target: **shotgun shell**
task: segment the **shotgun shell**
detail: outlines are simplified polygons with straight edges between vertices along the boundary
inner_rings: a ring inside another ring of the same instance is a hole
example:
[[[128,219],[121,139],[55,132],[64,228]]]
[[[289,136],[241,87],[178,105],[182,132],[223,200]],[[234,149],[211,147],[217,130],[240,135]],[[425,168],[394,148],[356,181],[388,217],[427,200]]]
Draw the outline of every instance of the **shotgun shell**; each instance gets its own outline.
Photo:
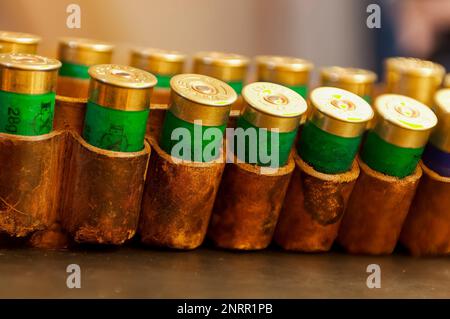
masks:
[[[394,94],[385,94],[380,96],[375,100],[376,118],[375,127],[368,131],[365,142],[362,149],[361,158],[369,167],[376,171],[392,176],[402,178],[412,174],[415,170],[430,135],[432,128],[437,124],[437,119],[432,110],[425,105],[414,99],[405,96]]]
[[[90,81],[88,102],[86,112],[83,136],[88,143],[97,147],[108,150],[126,152],[134,152],[142,150],[144,146],[144,139],[152,91],[157,82],[156,77],[149,73],[132,67],[110,64],[94,65],[89,68]]]
[[[21,135],[34,136],[46,134],[51,132],[53,127],[53,122],[55,99],[55,89],[58,70],[62,64],[57,60],[30,54],[12,53],[10,54],[0,54],[0,132]]]
[[[59,59],[62,63],[62,66],[58,75],[74,78],[83,79],[89,79],[88,70],[90,66],[100,64],[106,64],[111,63],[112,55],[114,46],[111,44],[95,40],[79,38],[64,38],[59,40],[59,49],[58,53]]]
[[[200,52],[194,55],[193,60],[193,73],[201,74],[216,78],[225,82],[231,86],[235,90],[237,94],[241,93],[246,76],[249,63],[249,59],[246,57],[238,54],[230,53],[217,52],[211,51],[213,52]]]
[[[196,74],[180,74],[173,77],[170,82],[171,89],[170,104],[164,120],[160,144],[163,150],[174,157],[187,161],[208,162],[217,159],[220,154],[224,132],[231,106],[237,100],[237,95],[231,86],[217,79],[207,76]]]
[[[306,99],[307,98],[310,73],[314,66],[310,61],[292,57],[276,56],[258,56],[255,58],[257,69],[257,81],[276,83],[287,87],[293,90]]]
[[[170,89],[170,80],[174,75],[182,73],[186,60],[186,55],[183,54],[177,51],[165,50],[150,48],[145,48],[143,49],[133,49],[131,53],[131,66],[145,70],[155,75],[158,81],[156,87]]]
[[[446,77],[445,75],[444,83],[444,87],[446,88],[450,88],[450,73],[447,73]]]
[[[339,88],[327,87],[320,87],[311,92],[310,99],[312,110],[309,118],[303,128],[298,145],[298,153],[302,159],[319,172],[329,174],[336,174],[345,172],[351,169],[352,163],[357,153],[364,132],[368,122],[373,118],[373,111],[369,104],[362,98],[355,94]]]
[[[446,177],[450,177],[450,88],[448,89],[440,89],[435,95],[434,111],[438,118],[438,122],[431,135],[429,142],[426,147],[423,156],[423,161],[427,167],[436,172],[440,175]]]
[[[287,163],[302,115],[306,113],[307,107],[306,101],[295,91],[283,86],[277,84],[266,82],[255,82],[245,86],[242,92],[244,102],[242,114],[238,119],[237,124],[237,128],[243,130],[236,130],[234,137],[234,151],[238,159],[244,162],[261,166],[267,166],[276,167],[283,166]]]
[[[436,91],[440,86],[442,82],[445,73],[445,69],[442,65],[428,61],[412,58],[396,57],[386,59],[385,62],[386,89],[387,93],[394,93],[409,96],[428,106],[433,105],[433,98]]]
[[[35,35],[31,34],[15,32],[0,31],[0,53],[14,53],[35,54],[37,50],[38,43],[40,42],[41,38]]]
[[[374,84],[378,78],[374,72],[368,70],[356,68],[347,68],[335,66],[323,68],[320,73],[321,82],[321,86],[337,87],[349,91],[362,97],[370,104],[372,100]]]
[[[306,99],[308,95],[308,86],[310,74],[314,66],[310,61],[291,57],[267,55],[263,55],[255,57],[257,70],[257,80],[259,81],[277,83],[285,86],[293,90]]]

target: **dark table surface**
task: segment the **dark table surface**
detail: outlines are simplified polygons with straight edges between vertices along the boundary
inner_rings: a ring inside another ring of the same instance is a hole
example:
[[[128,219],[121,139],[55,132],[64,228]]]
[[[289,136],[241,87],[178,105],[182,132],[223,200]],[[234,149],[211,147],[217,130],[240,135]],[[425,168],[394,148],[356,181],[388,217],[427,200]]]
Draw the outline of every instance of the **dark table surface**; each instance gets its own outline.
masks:
[[[375,257],[367,256],[351,256],[338,252],[323,254],[304,254],[288,253],[273,249],[260,252],[239,253],[204,248],[187,252],[150,250],[142,247],[123,247],[116,249],[79,249],[75,251],[47,251],[31,249],[0,249],[0,297],[53,298],[91,297],[98,298],[291,298],[444,298],[450,298],[450,261],[449,257],[435,258],[414,258],[400,252],[390,256]],[[79,264],[81,271],[81,289],[69,289],[66,284],[67,274],[66,269],[69,264]],[[369,289],[366,284],[368,274],[365,270],[369,264],[378,264],[381,268],[381,289]]]

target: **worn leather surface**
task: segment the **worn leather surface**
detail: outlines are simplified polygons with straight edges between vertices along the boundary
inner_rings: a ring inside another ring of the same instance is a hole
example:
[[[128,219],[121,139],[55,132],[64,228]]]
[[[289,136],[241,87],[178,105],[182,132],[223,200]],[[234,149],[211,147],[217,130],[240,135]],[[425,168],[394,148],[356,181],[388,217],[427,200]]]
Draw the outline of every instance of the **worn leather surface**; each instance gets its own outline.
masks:
[[[27,243],[36,246],[45,246],[49,248],[57,248],[65,245],[64,236],[58,231],[58,216],[60,199],[61,179],[63,168],[65,132],[54,132],[40,136],[21,136],[5,134],[0,134],[0,163],[2,163],[0,178],[0,232],[11,237],[25,237],[32,240]],[[54,233],[56,228],[58,240],[44,245],[44,238],[50,232]]]
[[[291,176],[295,166],[292,157],[286,165],[274,171],[261,170],[259,166],[242,163],[230,163],[226,165],[224,173],[214,207],[208,232],[208,236],[218,247],[230,249],[255,250],[265,248],[270,244]]]
[[[83,99],[79,99],[61,96],[57,96],[56,100],[54,118],[54,130],[67,130],[71,131],[76,132],[81,135],[83,130],[84,120],[86,109],[86,104],[87,100]]]
[[[288,189],[285,201],[276,229],[274,237],[275,242],[284,249],[305,252],[324,252],[330,249],[337,235],[340,223],[347,203],[359,173],[359,168],[355,160],[350,171],[342,174],[324,174],[316,171],[296,154],[295,157],[296,167]]]
[[[193,249],[201,245],[204,239],[222,174],[225,165],[221,160],[205,163],[195,162],[175,163],[170,156],[161,149],[155,140],[149,139],[153,150],[148,168],[146,185],[143,198],[139,229],[141,240],[145,244],[153,246],[181,249]]]
[[[338,239],[339,243],[347,252],[355,254],[390,254],[394,249],[398,240],[402,226],[407,215],[419,181],[422,174],[422,170],[419,165],[413,174],[401,179],[385,175],[375,171],[370,168],[361,160],[359,160],[361,172],[350,198],[339,232]]]
[[[148,117],[146,135],[147,136],[157,141],[159,141],[165,116],[167,109],[167,105],[157,104],[152,104],[150,108],[149,119]]]
[[[424,172],[423,176],[418,186],[417,191],[402,230],[400,238],[401,243],[414,255],[418,256],[423,255],[450,255],[450,178],[441,176],[427,167],[422,162],[421,166]]]
[[[117,152],[99,149],[86,143],[77,133],[71,133],[70,138],[70,151],[68,155],[69,161],[66,166],[62,216],[62,224],[64,229],[79,243],[110,244],[118,245],[133,237],[137,228],[146,169],[151,147],[146,142],[143,151],[133,153]]]

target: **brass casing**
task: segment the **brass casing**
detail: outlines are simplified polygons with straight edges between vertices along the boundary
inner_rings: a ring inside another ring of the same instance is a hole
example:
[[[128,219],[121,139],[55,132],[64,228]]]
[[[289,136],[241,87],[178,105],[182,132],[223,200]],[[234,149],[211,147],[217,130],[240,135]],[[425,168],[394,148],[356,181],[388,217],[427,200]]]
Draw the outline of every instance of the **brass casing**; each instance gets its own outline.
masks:
[[[272,131],[276,130],[281,133],[294,131],[299,125],[303,116],[307,110],[307,103],[299,94],[290,89],[275,83],[263,82],[255,82],[245,86],[242,92],[243,102],[243,106],[241,115],[244,119],[255,127],[262,128]],[[283,111],[275,111],[273,110],[283,105]],[[268,91],[266,95],[262,92]]]
[[[114,46],[108,43],[95,40],[80,38],[62,38],[59,42],[58,56],[60,61],[89,66],[99,64],[106,64],[111,63]]]
[[[321,86],[325,86],[336,87],[343,89],[356,94],[360,96],[372,96],[373,94],[374,83],[376,82],[377,78],[376,74],[373,72],[368,70],[355,68],[347,68],[335,66],[324,68],[320,71]]]
[[[133,49],[131,53],[130,65],[134,67],[142,69],[157,75],[173,75],[183,73],[183,69],[186,61],[186,55],[183,54],[177,51],[173,51],[149,48],[143,49]]]
[[[0,54],[0,90],[10,92],[24,94],[43,94],[55,91],[58,70],[61,66],[61,63],[57,60],[30,54],[13,53],[9,54]]]
[[[438,122],[432,133],[430,138],[430,142],[435,146],[441,150],[445,152],[450,153],[450,88],[446,89],[442,89],[436,92],[435,97],[435,101],[433,109],[438,119]]]
[[[17,53],[32,54],[36,54],[37,48],[41,38],[35,35],[31,34],[16,32],[0,31],[0,53]]]
[[[171,92],[169,107],[169,111],[173,113],[176,117],[188,122],[193,123],[201,120],[203,126],[220,126],[227,123],[231,105],[237,100],[237,94],[229,85],[217,79],[208,76],[196,74],[181,74],[173,76],[170,82]]]
[[[389,58],[385,60],[385,72],[386,92],[399,94],[408,96],[417,100],[430,107],[432,106],[434,94],[440,86],[442,82],[445,73],[445,69],[442,65],[428,61],[412,58],[394,57],[396,58]]]
[[[446,88],[450,88],[450,73],[447,73],[444,80],[444,87]]]
[[[394,94],[385,94],[379,96],[375,101],[376,119],[376,123],[373,129],[375,133],[385,141],[400,147],[407,148],[420,148],[425,146],[429,138],[431,131],[436,124],[437,120],[433,112],[423,104],[417,101],[416,102],[422,105],[421,114],[427,111],[432,119],[425,127],[415,129],[413,128],[400,125],[395,121],[384,116],[382,110],[384,102],[389,96],[394,96],[399,97],[407,101],[408,97]]]
[[[91,77],[89,89],[89,101],[108,108],[126,111],[139,111],[148,109],[150,106],[150,100],[153,89],[157,82],[156,77],[149,73],[132,67],[110,64],[103,64],[90,67],[88,72]]]
[[[211,51],[207,52],[199,52],[193,56],[193,73],[205,75],[216,78],[225,82],[230,82],[245,81],[246,76],[249,63],[249,59],[246,57],[238,54]]]
[[[354,93],[335,87],[320,87],[313,90],[310,95],[311,112],[309,116],[309,120],[322,130],[335,135],[348,138],[355,137],[362,135],[366,128],[368,123],[373,117],[373,111],[369,104],[359,96]],[[316,93],[321,91],[323,91],[327,94],[346,94],[352,104],[357,105],[364,110],[363,115],[364,117],[357,120],[350,120],[343,118],[337,116],[331,112],[326,111],[326,109],[317,101],[313,100]]]
[[[287,86],[295,86],[308,85],[311,71],[313,69],[314,65],[309,61],[297,58],[281,56],[257,56],[255,59],[257,70],[257,81],[276,83]]]

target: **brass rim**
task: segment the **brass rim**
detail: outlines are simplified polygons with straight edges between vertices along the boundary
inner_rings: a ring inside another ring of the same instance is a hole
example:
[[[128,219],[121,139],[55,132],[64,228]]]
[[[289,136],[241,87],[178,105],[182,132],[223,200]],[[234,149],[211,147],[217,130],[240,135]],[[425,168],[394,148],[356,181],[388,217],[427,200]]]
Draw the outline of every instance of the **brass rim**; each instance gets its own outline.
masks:
[[[57,60],[30,54],[13,53],[11,54],[0,54],[0,90],[17,93],[26,94],[43,94],[55,91],[57,72],[61,65],[61,63]]]
[[[367,102],[359,96],[351,92],[339,88],[331,87],[321,87],[311,91],[310,100],[312,107],[312,111],[310,117],[310,121],[323,130],[329,133],[343,137],[355,137],[359,136],[365,131],[367,124],[374,116],[373,110]]]
[[[174,115],[183,120],[192,123],[201,119],[203,125],[212,126],[217,126],[226,124],[231,106],[237,100],[237,94],[229,85],[217,79],[203,75],[193,74],[182,74],[173,76],[170,82],[171,88],[171,101],[169,109]]]
[[[441,65],[434,62],[415,58],[403,57],[393,57],[385,59],[385,66],[387,70],[402,74],[406,74],[426,77],[430,76],[440,78],[441,80],[445,73],[445,68]]]
[[[199,52],[193,56],[193,72],[199,74],[211,76],[226,82],[244,81],[246,77],[249,60],[248,58],[242,55],[232,53],[228,53],[212,51],[206,52]]]
[[[433,62],[412,58],[390,58],[385,61],[385,71],[386,92],[391,93],[402,94],[413,98],[431,107],[433,101],[434,94],[441,84],[446,70],[440,65]]]
[[[425,105],[416,100],[405,96],[394,94],[385,94],[379,96],[375,101],[375,107],[377,114],[377,119],[374,130],[383,140],[400,147],[411,148],[419,148],[425,146],[430,135],[432,128],[437,124],[437,119],[434,113]]]
[[[150,99],[153,89],[157,82],[156,77],[145,71],[126,66],[107,64],[93,66],[88,70],[91,77],[89,91],[89,100],[99,105],[115,109],[130,111],[136,111],[149,109],[150,103]]]
[[[155,74],[160,75],[173,75],[182,73],[186,59],[186,55],[182,53],[177,51],[157,49],[151,48],[146,48],[142,49],[133,49],[131,53],[131,65],[135,67],[143,69]]]
[[[58,56],[61,61],[88,66],[98,64],[107,64],[111,62],[114,46],[109,43],[96,40],[81,38],[62,38],[59,42],[59,51]]]
[[[34,54],[36,53],[38,44],[41,40],[41,38],[35,35],[26,33],[14,32],[4,31],[0,31],[0,53],[17,53]]]
[[[338,87],[361,96],[371,96],[373,93],[373,86],[377,79],[377,77],[375,73],[371,71],[363,69],[355,68],[347,68],[335,66],[327,67],[322,69],[320,73],[321,83],[322,86],[327,86]]]
[[[434,146],[445,152],[450,153],[450,88],[439,90],[435,95],[435,104],[434,110],[438,119],[438,123],[432,133],[430,140]]]
[[[265,82],[255,82],[244,87],[242,94],[244,102],[242,117],[247,121],[253,125],[260,128],[264,128],[268,130],[277,130],[280,132],[290,132],[296,129],[301,121],[302,115],[306,113],[307,107],[306,101],[296,92],[283,86],[277,84]]]
[[[271,82],[289,86],[299,86],[308,84],[310,73],[314,66],[310,61],[292,57],[278,56],[257,56],[255,60],[257,68],[257,77],[259,81]]]

